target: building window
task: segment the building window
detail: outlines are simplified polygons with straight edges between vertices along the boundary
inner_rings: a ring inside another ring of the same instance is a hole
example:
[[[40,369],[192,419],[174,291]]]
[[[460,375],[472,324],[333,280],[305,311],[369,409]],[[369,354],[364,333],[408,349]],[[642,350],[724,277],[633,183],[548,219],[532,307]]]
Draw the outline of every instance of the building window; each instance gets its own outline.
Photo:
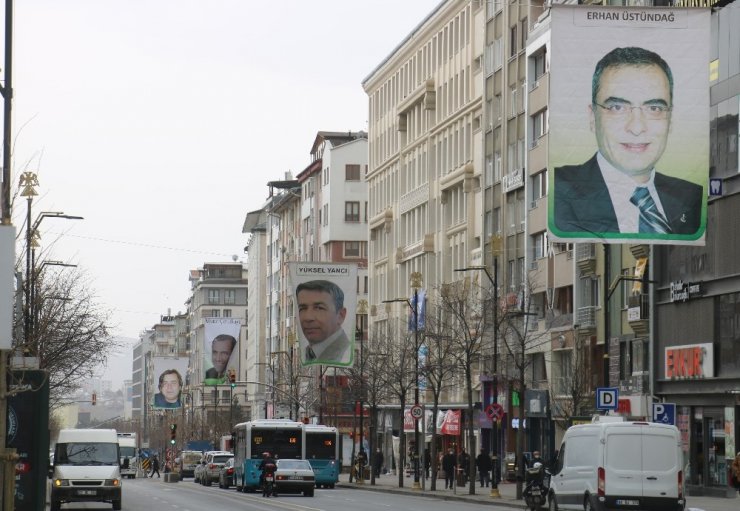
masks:
[[[360,222],[360,201],[346,201],[345,204],[345,222]]]
[[[545,170],[533,175],[531,178],[532,202],[532,207],[536,207],[535,201],[543,197],[547,194],[547,170]]]
[[[348,241],[344,243],[344,257],[360,257],[360,249],[361,241]]]
[[[358,164],[347,164],[345,167],[346,177],[346,181],[360,181],[361,177],[360,172],[362,167]]]
[[[546,232],[543,231],[532,236],[532,240],[533,252],[532,254],[533,260],[544,258],[546,256],[547,238]]]
[[[231,289],[228,289],[224,291],[224,304],[235,304],[235,290]]]
[[[510,57],[514,57],[517,53],[518,42],[517,33],[517,25],[513,25],[515,26],[510,27]]]
[[[232,310],[230,309],[224,309],[223,312],[223,316],[224,318],[228,318],[232,317]]]
[[[543,110],[537,113],[532,116],[532,139],[531,137],[533,148],[536,144],[538,139],[547,133],[547,124],[548,118],[547,113],[547,109],[543,109]]]
[[[219,304],[219,290],[217,289],[209,289],[208,292],[208,304]]]
[[[534,79],[539,80],[546,72],[546,51],[543,49],[542,51],[536,54],[532,57],[534,66]]]

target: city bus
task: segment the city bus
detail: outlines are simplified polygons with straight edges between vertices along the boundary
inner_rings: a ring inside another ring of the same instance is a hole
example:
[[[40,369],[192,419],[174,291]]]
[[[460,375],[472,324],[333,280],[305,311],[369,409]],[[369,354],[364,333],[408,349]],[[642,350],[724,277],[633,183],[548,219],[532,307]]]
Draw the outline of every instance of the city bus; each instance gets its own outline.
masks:
[[[306,458],[310,463],[314,471],[316,484],[317,488],[324,487],[333,488],[338,481],[341,470],[340,441],[339,433],[336,427],[320,425],[305,425],[306,449]]]
[[[261,471],[257,468],[262,459],[262,452],[268,452],[273,456],[282,459],[305,459],[305,431],[303,423],[282,419],[263,419],[237,424],[232,433],[234,444],[234,481],[237,491],[248,492],[256,491],[259,487]]]

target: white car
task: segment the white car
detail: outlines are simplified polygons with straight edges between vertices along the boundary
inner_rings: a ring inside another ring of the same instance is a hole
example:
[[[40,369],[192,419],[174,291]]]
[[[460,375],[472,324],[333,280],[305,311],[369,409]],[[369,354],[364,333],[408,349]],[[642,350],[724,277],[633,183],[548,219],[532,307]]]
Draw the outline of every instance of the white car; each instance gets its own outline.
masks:
[[[195,480],[203,485],[210,486],[212,482],[220,480],[219,479],[220,470],[229,459],[233,457],[233,453],[225,451],[210,451],[205,453],[200,470],[196,469]]]

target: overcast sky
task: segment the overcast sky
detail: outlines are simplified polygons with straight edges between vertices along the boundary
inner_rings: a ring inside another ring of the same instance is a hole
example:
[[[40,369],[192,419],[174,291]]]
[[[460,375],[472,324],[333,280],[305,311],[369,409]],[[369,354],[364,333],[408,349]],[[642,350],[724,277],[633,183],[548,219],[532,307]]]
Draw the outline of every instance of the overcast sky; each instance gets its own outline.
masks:
[[[367,130],[367,99],[360,82],[439,4],[439,0],[288,0],[278,1],[226,0],[35,0],[15,3],[14,67],[14,186],[22,170],[38,172],[39,194],[33,204],[33,216],[44,210],[84,216],[84,221],[45,219],[39,230],[46,258],[77,264],[90,277],[99,300],[112,311],[114,334],[132,338],[158,321],[160,314],[182,312],[189,292],[188,271],[208,262],[243,258],[247,237],[240,232],[246,212],[259,208],[267,198],[267,180],[282,179],[288,169],[295,175],[310,163],[309,151],[318,130]],[[26,213],[25,200],[17,202],[13,212],[15,225],[20,226]]]

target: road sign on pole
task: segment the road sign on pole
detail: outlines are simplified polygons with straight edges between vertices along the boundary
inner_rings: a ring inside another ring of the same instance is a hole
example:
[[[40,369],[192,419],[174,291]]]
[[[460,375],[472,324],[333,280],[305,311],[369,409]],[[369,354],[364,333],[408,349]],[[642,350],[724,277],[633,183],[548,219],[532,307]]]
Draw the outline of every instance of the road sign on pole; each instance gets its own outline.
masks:
[[[600,410],[617,410],[618,406],[618,398],[619,392],[617,387],[601,387],[596,389],[596,408]]]
[[[411,407],[410,412],[411,415],[413,419],[418,421],[418,420],[422,418],[423,414],[423,409],[421,405],[416,404]]]
[[[676,407],[675,403],[652,403],[653,418],[653,422],[671,425],[676,425]]]
[[[489,419],[493,421],[497,422],[503,419],[504,412],[503,408],[500,404],[496,403],[492,403],[487,406],[485,412]]]

